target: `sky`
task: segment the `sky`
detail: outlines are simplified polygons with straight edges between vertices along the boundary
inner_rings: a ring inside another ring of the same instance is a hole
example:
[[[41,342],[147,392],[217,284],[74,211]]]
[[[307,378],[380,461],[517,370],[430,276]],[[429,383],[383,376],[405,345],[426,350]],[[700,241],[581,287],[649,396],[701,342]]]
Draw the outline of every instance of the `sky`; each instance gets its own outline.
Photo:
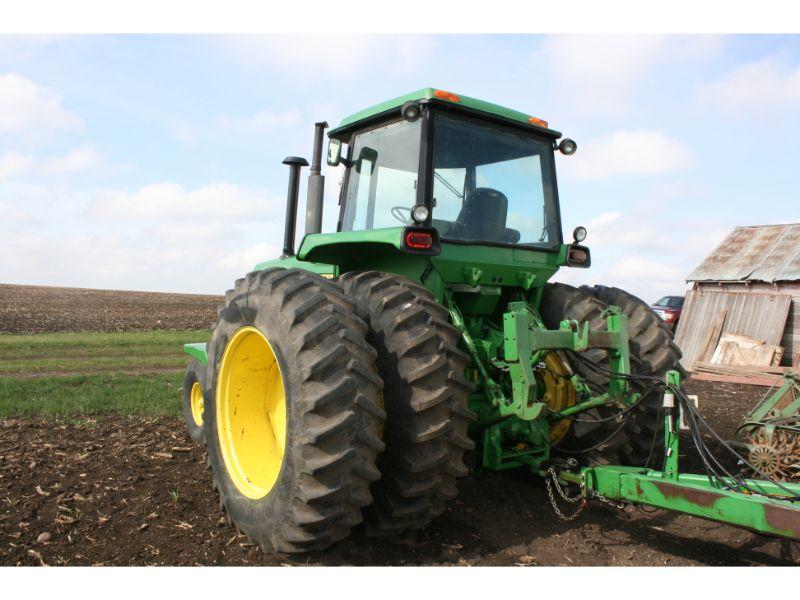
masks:
[[[575,225],[587,226],[592,269],[562,269],[554,279],[570,283],[616,285],[649,301],[686,290],[685,278],[734,226],[800,222],[800,195],[796,179],[800,162],[800,36],[522,35],[305,36],[285,35],[5,36],[0,36],[0,283],[221,294],[258,262],[280,254],[288,170],[281,162],[289,154],[310,157],[314,121],[326,120],[333,125],[352,112],[427,85],[487,100],[540,117],[579,144],[574,157],[556,155],[564,235],[568,240]],[[338,173],[328,172],[324,223],[327,231],[335,228]]]

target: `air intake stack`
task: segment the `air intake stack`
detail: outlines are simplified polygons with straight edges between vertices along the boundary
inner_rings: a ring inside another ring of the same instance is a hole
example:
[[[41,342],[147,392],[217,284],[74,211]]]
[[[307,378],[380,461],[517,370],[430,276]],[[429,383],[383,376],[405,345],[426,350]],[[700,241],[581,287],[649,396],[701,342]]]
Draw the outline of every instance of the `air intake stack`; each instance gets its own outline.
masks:
[[[324,138],[324,131],[328,126],[327,122],[320,122],[315,124],[315,133],[311,167],[308,179],[306,210],[306,221],[305,230],[306,234],[320,233],[322,228],[324,185],[324,177],[321,173],[321,165],[322,149]]]

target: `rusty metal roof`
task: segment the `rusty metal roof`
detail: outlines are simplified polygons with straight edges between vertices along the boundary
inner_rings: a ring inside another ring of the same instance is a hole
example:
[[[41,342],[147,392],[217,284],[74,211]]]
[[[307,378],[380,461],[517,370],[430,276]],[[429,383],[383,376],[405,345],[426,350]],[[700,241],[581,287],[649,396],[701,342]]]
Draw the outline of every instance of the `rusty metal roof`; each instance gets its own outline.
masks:
[[[687,281],[711,281],[718,282],[759,281],[771,283],[779,281],[800,281],[800,223],[793,224],[736,227],[716,249],[687,277]]]

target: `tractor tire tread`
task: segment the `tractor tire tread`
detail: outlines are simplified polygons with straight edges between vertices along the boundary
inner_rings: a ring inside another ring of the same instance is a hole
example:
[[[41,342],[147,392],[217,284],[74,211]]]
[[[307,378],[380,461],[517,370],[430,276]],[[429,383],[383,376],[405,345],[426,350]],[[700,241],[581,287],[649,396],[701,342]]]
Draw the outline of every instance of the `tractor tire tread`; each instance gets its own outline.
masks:
[[[629,340],[631,373],[663,379],[669,369],[676,369],[683,373],[679,363],[681,355],[674,343],[671,332],[642,300],[618,288],[598,285],[577,288],[557,283],[545,285],[542,302],[542,317],[548,328],[557,328],[561,319],[572,319],[589,322],[592,329],[605,330],[605,320],[602,315],[608,305],[618,306],[629,319]],[[642,467],[649,461],[651,465],[660,458],[663,444],[663,425],[660,418],[660,395],[652,391],[636,408],[622,429],[604,445],[583,456],[587,461],[601,464],[614,463]],[[620,424],[614,422],[600,425],[584,425],[574,428],[574,447],[587,448],[607,438]],[[608,377],[587,367],[583,361],[567,356],[573,370],[583,376],[592,390],[598,393],[607,389]],[[605,350],[590,350],[584,354],[593,361],[603,364],[609,357]],[[614,412],[604,407],[586,414],[595,418],[608,416]],[[650,387],[642,382],[633,382],[633,390],[643,394]]]
[[[267,551],[304,552],[323,549],[347,536],[352,528],[362,521],[361,509],[372,501],[370,485],[381,475],[374,464],[383,445],[379,435],[385,413],[381,395],[382,381],[377,371],[375,350],[366,342],[367,324],[356,315],[354,306],[332,282],[305,270],[274,268],[248,273],[227,293],[208,347],[210,381],[216,383],[220,360],[231,334],[244,325],[261,328],[266,324],[280,334],[269,340],[284,361],[288,412],[286,448],[278,481],[267,496],[254,502],[242,497],[228,477],[216,436],[214,417],[205,421],[206,439],[215,441],[208,446],[214,488],[219,492],[221,507],[237,528]],[[214,393],[206,405],[214,409]]]
[[[337,280],[346,296],[354,300],[358,315],[371,327],[366,339],[377,349],[379,371],[384,380],[384,399],[387,416],[383,433],[386,448],[376,463],[383,477],[371,487],[375,502],[364,509],[365,525],[369,536],[395,535],[423,527],[445,510],[447,501],[455,495],[455,477],[465,475],[464,451],[473,447],[466,429],[475,416],[468,408],[468,397],[472,388],[463,375],[468,362],[466,355],[457,348],[461,334],[449,323],[449,312],[437,302],[429,290],[402,276],[374,271],[345,273]]]

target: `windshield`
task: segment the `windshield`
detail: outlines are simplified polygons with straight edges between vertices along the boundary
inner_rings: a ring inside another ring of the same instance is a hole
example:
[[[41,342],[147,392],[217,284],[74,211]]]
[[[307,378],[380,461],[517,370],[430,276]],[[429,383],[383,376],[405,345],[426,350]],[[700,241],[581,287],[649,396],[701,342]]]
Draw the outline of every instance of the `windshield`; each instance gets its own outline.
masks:
[[[512,129],[437,113],[435,123],[434,147],[433,224],[443,239],[538,245],[551,247],[559,243],[559,235],[552,161],[552,143]]]
[[[417,193],[417,174],[419,169],[420,155],[421,121],[399,121],[371,130],[355,134],[352,141],[351,165],[347,168],[344,211],[341,227],[341,231],[353,231],[402,226],[409,223],[411,210],[416,203]]]
[[[671,296],[667,296],[662,298],[655,303],[655,306],[661,307],[674,308],[682,308],[684,301],[684,297]]]

